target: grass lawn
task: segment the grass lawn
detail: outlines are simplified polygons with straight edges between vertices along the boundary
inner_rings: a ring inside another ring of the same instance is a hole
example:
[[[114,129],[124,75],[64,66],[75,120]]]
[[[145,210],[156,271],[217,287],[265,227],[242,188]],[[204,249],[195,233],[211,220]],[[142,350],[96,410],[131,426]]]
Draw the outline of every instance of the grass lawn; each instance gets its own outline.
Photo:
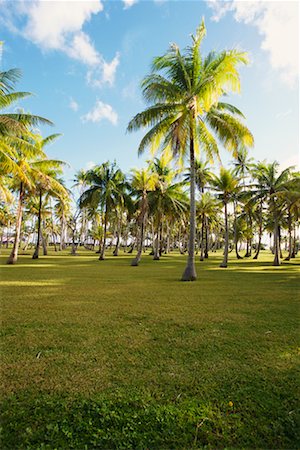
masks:
[[[2,344],[1,349],[2,449],[52,449],[135,448],[139,449],[164,448],[299,448],[300,442],[297,423],[298,389],[299,327],[300,257],[279,267],[272,267],[272,254],[262,252],[259,262],[248,259],[230,261],[228,269],[219,269],[220,254],[202,263],[197,262],[198,281],[191,283],[179,282],[185,263],[185,257],[178,255],[163,256],[160,261],[152,261],[151,256],[144,256],[140,267],[129,267],[132,256],[122,254],[117,258],[109,255],[105,261],[99,261],[93,252],[82,251],[74,258],[67,252],[58,255],[51,251],[49,256],[33,261],[29,255],[20,256],[17,266],[5,266],[6,255],[1,254],[1,292]]]

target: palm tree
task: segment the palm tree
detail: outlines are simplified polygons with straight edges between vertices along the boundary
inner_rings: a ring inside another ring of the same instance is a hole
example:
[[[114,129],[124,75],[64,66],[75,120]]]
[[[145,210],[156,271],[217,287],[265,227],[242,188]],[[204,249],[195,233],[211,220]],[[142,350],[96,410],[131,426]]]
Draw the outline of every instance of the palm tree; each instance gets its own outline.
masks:
[[[57,178],[58,175],[62,173],[62,166],[67,165],[63,161],[55,160],[44,160],[42,161],[37,161],[34,165],[34,172],[31,174],[34,179],[35,184],[35,188],[38,194],[39,198],[38,223],[38,233],[36,247],[32,257],[34,259],[38,259],[39,255],[39,249],[41,234],[41,216],[43,196],[45,191],[54,196],[66,196],[68,195],[67,191],[61,182]],[[42,150],[49,144],[55,141],[61,134],[52,134],[43,139],[36,135],[36,141]]]
[[[139,239],[137,247],[138,249],[136,257],[131,261],[131,266],[138,266],[141,258],[144,243],[145,233],[145,227],[148,213],[149,209],[148,196],[149,192],[153,191],[155,188],[157,177],[153,172],[151,173],[148,166],[148,168],[138,169],[134,169],[130,172],[132,172],[131,186],[133,196],[135,197],[138,204],[138,209],[139,213],[138,218],[138,222],[140,226]]]
[[[118,204],[124,202],[123,192],[124,194],[125,175],[117,168],[115,163],[106,162],[95,167],[87,173],[87,179],[90,186],[87,190],[83,192],[79,200],[80,207],[91,206],[97,206],[100,204],[104,212],[104,222],[103,241],[102,248],[100,253],[99,260],[105,260],[105,253],[107,230],[109,214],[116,208]]]
[[[280,253],[279,230],[279,224],[281,211],[280,208],[280,199],[288,193],[291,186],[291,173],[292,167],[289,167],[280,173],[278,171],[279,164],[276,162],[270,163],[272,164],[260,163],[258,167],[255,175],[258,181],[254,186],[253,193],[254,199],[263,199],[263,201],[267,202],[273,223],[274,251],[274,258],[273,265],[277,266],[280,265]]]
[[[204,261],[204,257],[209,257],[204,254],[207,253],[208,248],[208,226],[210,219],[219,211],[220,204],[212,194],[208,192],[204,192],[206,193],[202,193],[201,197],[197,204],[197,211],[201,220],[202,229],[201,234],[201,250],[200,261]],[[205,247],[204,245],[205,242]]]
[[[222,268],[226,268],[228,263],[229,237],[228,214],[228,204],[233,200],[234,196],[239,190],[239,180],[236,176],[233,170],[229,170],[222,167],[221,168],[219,177],[215,176],[212,183],[215,189],[220,192],[219,197],[222,201],[224,206],[225,234],[225,240],[224,257],[222,262],[220,266]]]
[[[190,227],[187,265],[182,277],[182,281],[191,281],[196,279],[195,261],[195,218],[196,214],[195,199],[195,157],[200,147],[210,160],[219,156],[217,140],[221,142],[223,146],[234,153],[242,145],[253,145],[253,137],[247,128],[240,120],[242,113],[236,108],[231,105],[219,101],[221,96],[230,91],[239,91],[240,83],[237,67],[240,63],[247,64],[247,54],[235,50],[225,51],[219,53],[211,52],[204,58],[200,52],[200,46],[206,32],[203,20],[196,33],[192,38],[192,44],[182,54],[177,45],[173,44],[166,54],[153,60],[152,73],[143,80],[142,85],[143,94],[146,101],[151,103],[150,107],[135,116],[128,125],[129,132],[145,127],[150,127],[139,146],[139,153],[143,152],[147,146],[152,145],[152,149],[159,149],[164,152],[166,148],[171,149],[173,155],[181,160],[188,155],[190,164]]]

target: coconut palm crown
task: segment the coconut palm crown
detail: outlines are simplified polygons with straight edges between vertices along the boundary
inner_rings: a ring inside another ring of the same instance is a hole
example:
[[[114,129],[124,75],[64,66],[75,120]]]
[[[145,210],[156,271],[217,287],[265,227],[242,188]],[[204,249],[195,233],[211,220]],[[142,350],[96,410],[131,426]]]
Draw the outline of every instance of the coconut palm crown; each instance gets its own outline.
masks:
[[[151,105],[133,118],[128,125],[129,132],[145,127],[149,128],[139,145],[139,154],[149,147],[154,151],[158,150],[162,152],[171,150],[174,157],[180,159],[189,158],[190,168],[190,227],[187,265],[182,277],[183,282],[196,280],[195,261],[195,157],[201,149],[209,160],[219,159],[219,153],[218,142],[235,155],[241,146],[253,146],[253,136],[241,120],[244,116],[236,107],[220,101],[221,96],[229,92],[240,92],[240,80],[238,70],[238,65],[247,63],[247,54],[234,50],[223,51],[219,53],[212,51],[205,57],[201,54],[200,47],[201,43],[207,32],[203,20],[192,39],[192,45],[188,47],[182,52],[176,44],[172,44],[167,52],[162,56],[154,58],[152,65],[152,73],[144,78],[142,82],[142,90],[144,99]]]

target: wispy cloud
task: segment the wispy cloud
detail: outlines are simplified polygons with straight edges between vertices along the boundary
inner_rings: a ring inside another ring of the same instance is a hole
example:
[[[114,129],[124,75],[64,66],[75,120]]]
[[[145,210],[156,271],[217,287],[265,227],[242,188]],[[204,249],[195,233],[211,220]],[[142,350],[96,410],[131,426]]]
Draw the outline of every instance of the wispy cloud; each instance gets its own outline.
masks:
[[[289,116],[292,114],[292,109],[288,109],[290,110],[282,111],[280,112],[275,115],[276,120],[277,119],[281,119]]]
[[[77,102],[71,97],[70,100],[69,105],[70,109],[71,109],[75,112],[77,112],[79,108],[79,106]]]
[[[295,87],[297,83],[297,79],[299,72],[299,57],[298,59],[299,47],[298,12],[299,7],[298,2],[284,1],[266,1],[259,0],[253,1],[231,0],[227,1],[215,0],[207,0],[207,4],[213,11],[212,20],[217,21],[221,20],[228,12],[232,12],[236,21],[255,26],[262,37],[261,48],[268,52],[270,61],[272,68],[279,71],[281,79],[290,87]]]
[[[118,51],[117,53],[111,62],[103,61],[102,67],[97,67],[93,69],[90,69],[87,73],[86,79],[88,84],[94,87],[102,87],[105,83],[112,87],[115,81],[116,71],[118,66],[120,62],[120,54]]]
[[[88,66],[90,72],[94,71],[98,74],[96,79],[101,80],[101,85],[107,84],[112,85],[115,77],[115,72],[119,62],[119,55],[110,63],[106,62],[102,55],[96,48],[89,35],[83,30],[84,24],[91,20],[92,17],[103,11],[103,5],[101,0],[96,0],[74,1],[70,0],[58,1],[50,0],[46,1],[42,0],[20,0],[13,2],[6,2],[0,0],[1,9],[0,14],[0,23],[5,26],[11,31],[21,35],[26,39],[34,43],[44,51],[59,51],[65,53],[67,56]]]
[[[89,122],[96,123],[106,119],[114,125],[117,125],[118,120],[118,116],[117,114],[113,109],[111,105],[103,103],[102,101],[98,100],[92,110],[87,113],[81,117],[82,122],[84,123]]]
[[[124,8],[124,9],[128,9],[138,2],[138,0],[123,0]]]

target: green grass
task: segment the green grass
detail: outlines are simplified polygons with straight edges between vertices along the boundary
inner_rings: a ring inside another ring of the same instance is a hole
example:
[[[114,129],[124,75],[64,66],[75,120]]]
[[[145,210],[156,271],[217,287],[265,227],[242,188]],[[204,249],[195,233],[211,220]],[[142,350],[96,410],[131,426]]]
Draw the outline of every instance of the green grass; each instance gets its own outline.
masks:
[[[81,251],[78,257],[50,252],[50,256],[33,261],[30,256],[21,256],[17,266],[5,266],[6,255],[1,255],[2,343],[1,351],[2,440],[1,448],[9,449],[178,448],[299,448],[300,440],[297,431],[298,380],[297,361],[299,357],[299,310],[297,304],[300,291],[299,274],[300,258],[285,263],[280,267],[272,267],[272,255],[264,251],[259,262],[248,259],[230,262],[228,269],[219,269],[220,254],[202,263],[197,262],[198,281],[191,283],[179,282],[186,258],[175,254],[156,261],[145,255],[139,267],[129,267],[131,256],[109,257],[104,261],[99,261],[94,253]]]

